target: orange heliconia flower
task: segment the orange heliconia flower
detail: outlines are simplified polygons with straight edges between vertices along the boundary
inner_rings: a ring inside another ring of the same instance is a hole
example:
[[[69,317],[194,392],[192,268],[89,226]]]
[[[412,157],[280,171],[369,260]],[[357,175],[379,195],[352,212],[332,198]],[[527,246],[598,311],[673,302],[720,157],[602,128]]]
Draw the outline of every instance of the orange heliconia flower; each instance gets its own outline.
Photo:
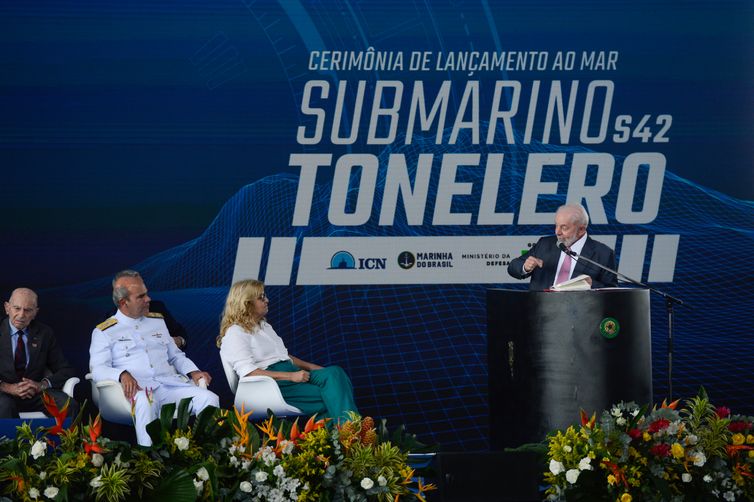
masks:
[[[67,415],[70,399],[68,399],[63,407],[59,410],[55,401],[49,393],[45,391],[42,394],[42,398],[43,404],[50,415],[55,419],[56,425],[49,429],[47,433],[58,436],[63,429],[63,423]]]
[[[97,444],[97,440],[101,433],[102,424],[100,415],[98,414],[94,421],[94,423],[90,423],[88,430],[90,441],[84,440],[84,449],[87,454],[97,453],[101,453],[104,451],[103,447]]]
[[[589,419],[586,412],[582,408],[580,411],[581,425],[590,429],[594,428],[596,421],[596,411]]]
[[[668,408],[672,410],[675,410],[678,405],[680,401],[680,399],[674,401],[668,404],[666,399],[664,399],[662,403],[661,408]]]

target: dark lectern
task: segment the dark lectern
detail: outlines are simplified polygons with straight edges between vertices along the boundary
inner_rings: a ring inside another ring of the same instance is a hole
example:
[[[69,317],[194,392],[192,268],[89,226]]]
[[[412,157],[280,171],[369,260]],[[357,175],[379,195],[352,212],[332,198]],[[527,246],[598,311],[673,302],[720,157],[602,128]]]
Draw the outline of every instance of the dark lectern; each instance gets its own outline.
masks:
[[[493,289],[487,291],[490,428],[491,448],[495,450],[544,440],[548,432],[579,422],[579,410],[583,409],[590,415],[620,401],[634,401],[640,405],[652,402],[652,388],[649,291],[644,289],[615,289],[561,292],[534,292]]]

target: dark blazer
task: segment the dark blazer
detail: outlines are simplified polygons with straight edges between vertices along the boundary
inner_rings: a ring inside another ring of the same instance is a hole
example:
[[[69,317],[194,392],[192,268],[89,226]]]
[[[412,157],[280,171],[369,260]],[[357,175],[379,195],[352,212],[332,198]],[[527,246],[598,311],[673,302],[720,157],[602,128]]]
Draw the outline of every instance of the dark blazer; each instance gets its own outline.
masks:
[[[553,235],[542,238],[525,254],[511,261],[508,267],[508,273],[515,278],[524,279],[531,276],[529,290],[544,290],[551,287],[555,278],[556,271],[561,252],[557,246],[557,237]],[[617,279],[616,275],[603,270],[598,267],[583,260],[579,260],[576,264],[571,277],[575,277],[582,274],[586,274],[592,278],[592,288],[611,287],[617,286]],[[587,236],[581,255],[611,269],[616,271],[615,255],[613,250],[607,246]],[[542,260],[544,264],[542,268],[537,267],[530,275],[523,272],[523,265],[528,256],[534,256]]]
[[[29,362],[24,377],[40,382],[46,375],[46,370],[52,373],[47,377],[53,388],[60,389],[67,379],[75,376],[76,372],[66,359],[60,346],[57,342],[52,329],[48,326],[35,320],[30,323],[27,334],[28,340]],[[9,319],[5,318],[0,325],[0,380],[9,383],[17,383],[19,380],[15,372]]]

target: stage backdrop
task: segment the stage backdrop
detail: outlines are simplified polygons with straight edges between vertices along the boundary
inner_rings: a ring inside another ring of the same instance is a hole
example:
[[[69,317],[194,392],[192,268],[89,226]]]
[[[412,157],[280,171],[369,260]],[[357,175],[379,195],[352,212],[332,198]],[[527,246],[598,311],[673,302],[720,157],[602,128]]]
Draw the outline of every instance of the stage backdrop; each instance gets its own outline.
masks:
[[[190,357],[216,377],[211,387],[231,403],[214,342],[224,298],[233,280],[250,277],[266,280],[270,302],[269,319],[296,356],[322,364],[340,364],[352,376],[360,411],[406,426],[426,441],[440,441],[446,450],[488,447],[485,290],[491,287],[527,288],[506,275],[507,263],[553,229],[553,211],[565,201],[584,203],[591,216],[590,234],[616,248],[620,271],[684,300],[675,312],[674,395],[691,396],[703,384],[716,402],[754,414],[752,260],[754,245],[754,91],[754,9],[751,2],[606,1],[357,1],[182,0],[178,1],[30,0],[0,5],[0,193],[3,203],[0,290],[4,296],[21,284],[40,291],[40,318],[55,327],[74,363],[85,373],[91,328],[115,309],[109,299],[111,274],[126,267],[142,271],[153,298],[162,300],[188,331]],[[652,298],[653,389],[658,400],[667,396],[667,318],[661,297]]]

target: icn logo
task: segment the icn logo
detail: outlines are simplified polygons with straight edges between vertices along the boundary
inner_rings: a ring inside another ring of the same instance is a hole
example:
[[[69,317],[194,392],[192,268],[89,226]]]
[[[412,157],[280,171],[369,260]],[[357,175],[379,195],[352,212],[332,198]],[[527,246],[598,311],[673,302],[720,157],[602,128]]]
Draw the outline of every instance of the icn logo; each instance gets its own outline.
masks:
[[[339,251],[331,257],[329,269],[355,269],[355,260],[352,254],[346,251]]]
[[[411,268],[415,265],[416,261],[414,254],[408,251],[404,251],[399,254],[398,259],[398,264],[401,268],[406,270]]]

